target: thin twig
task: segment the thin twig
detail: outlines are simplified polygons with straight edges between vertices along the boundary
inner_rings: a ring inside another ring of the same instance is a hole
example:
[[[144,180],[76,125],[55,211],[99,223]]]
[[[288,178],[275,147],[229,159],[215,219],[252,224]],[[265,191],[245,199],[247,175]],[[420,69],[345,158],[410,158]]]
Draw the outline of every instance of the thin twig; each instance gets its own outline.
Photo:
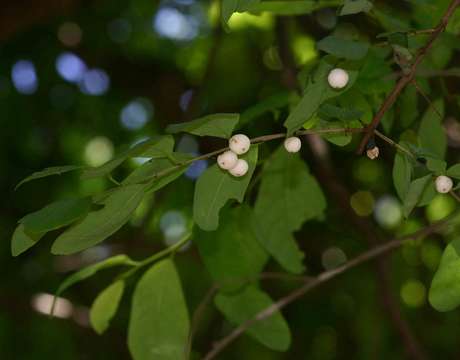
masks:
[[[447,218],[432,224],[416,232],[375,247],[367,251],[335,269],[323,272],[316,276],[312,281],[308,281],[303,285],[271,305],[258,313],[252,318],[246,321],[233,330],[230,334],[215,343],[212,349],[203,359],[208,360],[213,359],[222,351],[248,329],[256,323],[265,320],[300,298],[313,289],[326,282],[351,269],[382,255],[387,253],[394,249],[398,248],[409,241],[421,239],[435,232],[444,226],[459,213],[455,213]]]
[[[448,8],[438,24],[434,29],[426,45],[420,49],[412,65],[408,74],[402,76],[385,100],[377,113],[374,117],[372,121],[368,126],[361,141],[357,151],[358,154],[362,154],[367,144],[384,115],[392,106],[402,91],[411,81],[415,76],[417,68],[433,45],[438,36],[443,32],[447,25],[449,20],[458,6],[460,5],[460,0],[452,0]]]
[[[436,108],[430,99],[421,88],[415,79],[414,77],[411,81],[412,85],[413,84],[416,89],[422,96],[433,110],[440,118],[442,121],[443,119],[443,117],[439,110]]]

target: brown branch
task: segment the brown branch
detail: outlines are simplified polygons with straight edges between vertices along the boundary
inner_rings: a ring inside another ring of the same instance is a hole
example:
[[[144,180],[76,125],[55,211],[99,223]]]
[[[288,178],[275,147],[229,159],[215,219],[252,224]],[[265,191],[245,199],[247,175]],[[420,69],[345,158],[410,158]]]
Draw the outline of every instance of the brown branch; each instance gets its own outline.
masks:
[[[456,9],[460,4],[460,0],[453,0],[438,24],[434,29],[426,45],[420,49],[414,62],[412,65],[408,74],[402,76],[385,100],[370,124],[367,126],[366,131],[361,141],[357,151],[358,154],[362,154],[368,142],[373,135],[374,131],[378,126],[385,113],[390,109],[404,88],[411,82],[415,75],[417,68],[433,45],[438,36],[443,32],[447,25],[450,18]]]
[[[335,269],[322,272],[310,281],[307,280],[303,285],[263,310],[256,314],[253,318],[246,321],[233,330],[230,334],[214,344],[213,348],[204,358],[204,360],[210,360],[214,358],[223,350],[241,335],[249,328],[257,322],[265,320],[284,308],[288,305],[302,297],[307,293],[322,284],[355,267],[387,253],[401,246],[405,243],[414,240],[422,239],[426,236],[435,232],[444,226],[454,217],[459,213],[455,213],[447,218],[428,226],[424,229],[375,247],[367,251]]]

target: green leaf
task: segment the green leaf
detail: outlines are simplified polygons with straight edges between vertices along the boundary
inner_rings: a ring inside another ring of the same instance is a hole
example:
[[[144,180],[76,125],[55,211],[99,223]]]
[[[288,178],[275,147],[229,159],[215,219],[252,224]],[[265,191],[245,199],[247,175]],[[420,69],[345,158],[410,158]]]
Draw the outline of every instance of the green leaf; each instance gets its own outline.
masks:
[[[121,153],[108,162],[98,167],[88,169],[84,171],[81,177],[83,179],[89,179],[106,176],[119,166],[126,160],[133,157],[146,157],[159,158],[166,157],[173,151],[174,141],[173,137],[169,135],[166,136],[156,137],[137,144]]]
[[[104,270],[112,267],[119,266],[133,266],[138,264],[125,255],[117,255],[97,263],[93,264],[82,269],[66,278],[61,284],[58,288],[55,296],[58,297],[66,290],[77,283],[82,281],[94,275],[101,270]]]
[[[28,233],[45,233],[68,225],[79,219],[89,211],[91,203],[88,198],[83,198],[79,199],[69,199],[57,201],[52,203],[38,211],[27,215],[18,222],[23,223]]]
[[[425,176],[424,176],[415,180],[411,183],[409,187],[406,195],[404,199],[403,208],[404,216],[407,218],[410,214],[414,208],[419,202],[422,197],[422,195],[426,188],[430,183],[432,179],[432,175],[430,174]]]
[[[121,228],[130,218],[132,214],[143,198],[146,190],[146,185],[130,185],[119,187],[104,200],[104,206],[101,210],[92,211],[80,222],[68,229],[55,240],[51,250],[53,254],[71,254],[85,249],[95,245],[101,242]]]
[[[318,115],[323,118],[335,119],[347,121],[359,119],[363,113],[360,111],[353,108],[338,106],[333,105],[328,103],[324,103],[326,104],[321,105],[318,111]]]
[[[441,122],[442,120],[435,110],[430,106],[425,113],[422,119],[418,133],[421,147],[431,153],[438,158],[443,159],[447,148],[447,142],[446,135]],[[444,116],[444,103],[442,99],[433,102],[433,106],[439,111],[442,116]]]
[[[177,167],[177,165],[191,159],[192,156],[176,152],[171,154],[171,159],[157,159],[151,160],[143,164],[134,170],[128,177],[123,180],[122,185],[128,185],[149,182],[149,191],[155,191],[165,186],[176,179],[187,170],[186,166]],[[155,175],[156,175],[172,168],[175,168],[165,175],[155,179]]]
[[[27,233],[25,228],[23,224],[18,225],[13,234],[11,242],[11,250],[12,256],[17,256],[24,252],[33,246],[45,235],[44,233],[40,234],[35,233],[31,234]]]
[[[221,20],[224,27],[227,28],[227,23],[230,18],[234,12],[243,12],[249,9],[253,4],[257,4],[260,0],[222,0],[221,16]]]
[[[399,152],[396,152],[393,168],[393,181],[397,194],[403,203],[411,182],[412,172],[412,165],[409,158],[405,155]]]
[[[286,106],[289,104],[292,94],[288,92],[284,91],[283,92],[277,93],[265,99],[253,106],[245,110],[241,115],[237,128],[241,128],[245,125],[267,112],[275,110]]]
[[[446,175],[453,178],[458,179],[460,179],[460,164],[455,164],[457,165],[454,165],[448,169]]]
[[[460,305],[460,239],[455,239],[448,244],[444,251],[438,268],[433,278],[429,292],[429,302],[437,311],[450,311],[456,308]]]
[[[242,291],[235,294],[226,294],[220,293],[215,296],[215,305],[225,316],[231,323],[239,325],[248,320],[252,319],[261,311],[273,305],[272,299],[264,292],[258,289],[254,286],[248,286]],[[285,351],[290,347],[291,341],[291,335],[288,325],[280,312],[276,311],[273,315],[262,320],[256,322],[247,329],[247,333],[252,337],[271,349],[279,351]]]
[[[67,166],[62,166],[52,167],[46,168],[40,171],[36,172],[29,176],[24,179],[16,185],[15,190],[16,190],[22,185],[25,183],[33,180],[42,178],[54,175],[59,175],[72,171],[78,170],[84,168],[81,166],[74,166],[71,165]]]
[[[283,125],[288,129],[288,136],[293,134],[297,130],[316,113],[321,104],[327,100],[339,96],[352,87],[358,75],[357,71],[351,69],[351,66],[344,63],[338,66],[348,70],[349,76],[349,83],[344,89],[336,90],[330,87],[327,80],[328,73],[337,65],[328,63],[327,59],[321,61],[315,73],[314,78],[310,81],[305,90],[302,98],[295,108],[291,112]]]
[[[430,158],[427,158],[427,162],[426,165],[428,169],[437,175],[439,175],[445,173],[447,164],[446,163],[445,161],[438,159],[432,158],[428,157]]]
[[[341,1],[328,0],[324,1],[298,0],[292,0],[290,1],[267,1],[255,2],[255,4],[250,6],[248,10],[253,13],[270,12],[277,15],[283,15],[287,16],[296,15],[308,14],[320,9],[329,7],[338,6],[341,4]]]
[[[185,132],[200,136],[211,136],[223,138],[229,138],[233,131],[239,120],[239,114],[225,113],[221,113],[219,114],[214,114],[205,116],[201,118],[183,123],[169,125],[166,129],[166,132],[176,134],[174,133]]]
[[[172,260],[166,259],[153,265],[140,279],[135,289],[132,300],[132,306],[128,334],[128,344],[132,357],[137,360],[172,360],[185,359],[185,351],[189,333],[189,322],[188,313],[179,278]]]
[[[365,57],[369,49],[369,45],[366,43],[355,41],[349,40],[332,35],[317,42],[317,48],[327,53],[335,56],[339,58],[343,58],[353,60],[357,60],[361,59]]]
[[[90,321],[91,325],[98,334],[104,333],[109,326],[109,323],[116,313],[124,291],[125,285],[124,281],[119,280],[112,284],[101,292],[94,301],[90,310]]]
[[[345,0],[344,6],[342,8],[339,14],[341,16],[359,13],[362,12],[368,12],[372,9],[373,5],[370,1],[364,0]]]
[[[201,229],[208,231],[212,231],[217,229],[219,225],[219,213],[221,209],[230,199],[234,199],[241,203],[257,163],[257,158],[258,150],[257,146],[252,145],[248,153],[241,157],[248,162],[249,170],[244,176],[238,178],[231,175],[226,171],[221,169],[216,165],[209,167],[200,177],[196,182],[193,209],[193,214],[194,220]]]
[[[340,121],[328,121],[320,120],[314,129],[326,129],[349,128],[361,128],[362,126],[359,121],[350,121],[346,122]],[[321,136],[328,141],[338,146],[346,146],[351,142],[352,138],[352,134],[350,133],[340,132],[342,133],[338,133],[322,134]]]
[[[264,166],[262,180],[254,211],[254,225],[257,237],[262,246],[288,271],[295,273],[301,273],[304,269],[302,262],[304,255],[298,247],[292,233],[300,228],[305,221],[322,216],[326,206],[326,201],[321,189],[314,177],[310,174],[306,165],[297,154],[289,154],[281,145]]]
[[[399,108],[400,114],[399,119],[399,123],[401,127],[406,128],[410,126],[418,117],[419,113],[418,106],[418,100],[417,91],[414,86],[408,86],[402,93],[398,100],[399,104]]]
[[[218,231],[212,232],[198,231],[195,237],[195,242],[205,265],[215,281],[219,284],[221,289],[232,291],[239,288],[243,284],[255,279],[263,268],[268,258],[267,254],[260,245],[252,229],[251,222],[252,212],[248,207],[240,206],[235,208],[222,211],[222,220]]]

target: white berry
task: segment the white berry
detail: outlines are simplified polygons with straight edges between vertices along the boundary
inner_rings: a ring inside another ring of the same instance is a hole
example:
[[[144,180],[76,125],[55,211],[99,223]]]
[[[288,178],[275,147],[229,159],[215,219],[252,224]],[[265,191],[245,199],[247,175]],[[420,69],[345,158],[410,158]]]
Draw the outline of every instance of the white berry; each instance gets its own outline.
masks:
[[[453,186],[453,182],[451,178],[450,178],[446,176],[442,175],[437,177],[435,182],[436,184],[436,188],[437,192],[442,193],[449,193]]]
[[[241,155],[245,153],[249,150],[250,146],[250,140],[246,135],[242,134],[237,134],[232,136],[229,140],[229,146],[232,151],[238,155]]]
[[[218,165],[221,169],[228,170],[232,168],[237,164],[238,158],[236,154],[232,151],[225,151],[217,157],[217,161]]]
[[[296,153],[300,151],[301,147],[301,140],[297,137],[288,137],[284,142],[284,146],[286,150],[290,153]]]
[[[229,171],[230,174],[236,177],[240,177],[245,175],[247,172],[249,167],[247,161],[246,161],[243,159],[238,159],[236,165],[232,168]]]
[[[341,89],[347,86],[349,80],[349,76],[347,72],[344,70],[340,68],[336,68],[331,71],[330,72],[328,76],[328,82],[331,87],[335,89]]]

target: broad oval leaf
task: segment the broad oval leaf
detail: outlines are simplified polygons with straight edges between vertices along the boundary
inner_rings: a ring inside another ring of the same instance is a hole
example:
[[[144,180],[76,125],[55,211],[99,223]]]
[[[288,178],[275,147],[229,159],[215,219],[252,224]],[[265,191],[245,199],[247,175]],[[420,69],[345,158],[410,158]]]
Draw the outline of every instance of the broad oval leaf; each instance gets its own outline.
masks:
[[[429,292],[429,302],[437,311],[449,311],[457,308],[460,304],[460,239],[455,239],[449,243],[445,249],[440,262],[439,267],[433,278]]]
[[[353,60],[357,60],[361,59],[365,57],[369,49],[369,45],[367,43],[349,40],[335,36],[336,35],[331,35],[317,42],[317,47],[318,49],[335,56],[341,58]]]
[[[241,206],[231,209],[226,209],[222,211],[222,220],[218,231],[211,232],[203,231],[198,231],[194,238],[204,263],[214,280],[219,284],[221,289],[231,291],[236,289],[250,281],[254,280],[262,270],[268,258],[267,254],[259,243],[253,232],[251,225],[252,211],[247,207]]]
[[[132,300],[132,306],[128,334],[128,344],[130,352],[135,360],[173,360],[184,359],[189,332],[189,317],[178,274],[172,261],[167,259],[154,264],[140,279],[135,289]]]
[[[322,216],[326,206],[326,201],[321,189],[315,178],[310,174],[306,165],[297,154],[291,154],[286,152],[283,146],[280,146],[264,167],[261,185],[254,210],[254,219],[253,223],[258,240],[267,251],[287,270],[294,273],[300,273],[304,270],[303,261],[304,255],[298,247],[292,233],[300,228],[305,221]]]
[[[104,200],[104,205],[102,209],[91,212],[80,222],[68,229],[55,240],[51,250],[53,254],[62,254],[62,255],[74,253],[95,245],[101,242],[121,228],[129,219],[145,195],[146,185],[128,185],[119,187]]]
[[[91,202],[88,198],[82,198],[78,199],[67,199],[54,202],[43,208],[22,218],[19,222],[23,224],[27,231],[33,233],[43,233],[57,229],[70,224],[82,217],[83,215],[87,214],[90,208]]]
[[[83,168],[82,166],[78,166],[68,165],[70,166],[65,166],[49,167],[37,172],[35,172],[21,181],[16,185],[15,190],[16,190],[22,185],[25,183],[33,180],[42,178],[54,175],[59,175],[72,171],[78,170]]]
[[[432,175],[430,174],[425,176],[424,176],[413,181],[410,184],[406,195],[404,199],[403,206],[403,212],[406,219],[410,214],[414,208],[421,200],[424,192],[432,181]]]
[[[94,330],[99,334],[104,333],[109,326],[111,320],[116,313],[117,310],[124,291],[125,285],[124,281],[119,280],[109,286],[100,293],[94,301],[90,310],[90,322]]]
[[[458,179],[460,179],[460,164],[455,164],[457,165],[454,165],[448,169],[446,175],[453,178]]]
[[[345,0],[345,2],[339,14],[341,16],[354,14],[362,12],[368,12],[372,9],[373,5],[371,1],[365,0]]]
[[[11,250],[12,256],[17,256],[21,254],[36,244],[46,233],[28,233],[25,228],[23,224],[19,224],[15,230],[12,237],[11,244]]]
[[[273,305],[273,300],[265,293],[252,285],[246,287],[244,290],[235,294],[228,294],[220,293],[215,296],[215,303],[217,307],[231,323],[239,325],[248,320],[252,319],[261,311]],[[291,341],[291,335],[288,325],[280,312],[276,311],[273,315],[263,320],[257,321],[248,328],[247,333],[252,337],[271,349],[279,351],[285,351],[289,348]]]
[[[219,168],[216,164],[208,168],[199,178],[196,183],[195,188],[193,210],[193,216],[195,221],[201,229],[208,231],[212,231],[217,229],[219,225],[219,213],[221,209],[230,199],[234,199],[241,203],[243,200],[246,189],[249,183],[257,163],[258,149],[256,145],[252,145],[248,153],[241,157],[249,163],[249,169],[245,176],[238,178]]]
[[[405,197],[408,190],[411,182],[412,172],[412,165],[408,157],[400,152],[396,152],[392,173],[394,186],[398,195],[400,199],[404,202]]]
[[[431,153],[436,157],[440,159],[444,159],[447,146],[447,140],[445,132],[442,125],[442,118],[444,115],[444,104],[443,100],[437,100],[428,108],[423,117],[420,124],[419,132],[418,132],[421,148]],[[441,117],[433,108],[434,106],[441,115]]]
[[[229,138],[233,131],[239,120],[239,114],[227,113],[220,113],[205,116],[195,120],[182,123],[169,125],[165,130],[169,133],[174,133],[185,132],[196,135],[203,136],[211,136],[223,138]]]
[[[318,0],[313,1],[311,0],[292,0],[290,1],[263,1],[257,2],[249,7],[248,11],[255,13],[266,12],[270,12],[277,15],[284,15],[288,16],[293,15],[299,15],[312,13],[314,11],[329,7],[337,6],[341,5],[342,1],[332,0]]]

